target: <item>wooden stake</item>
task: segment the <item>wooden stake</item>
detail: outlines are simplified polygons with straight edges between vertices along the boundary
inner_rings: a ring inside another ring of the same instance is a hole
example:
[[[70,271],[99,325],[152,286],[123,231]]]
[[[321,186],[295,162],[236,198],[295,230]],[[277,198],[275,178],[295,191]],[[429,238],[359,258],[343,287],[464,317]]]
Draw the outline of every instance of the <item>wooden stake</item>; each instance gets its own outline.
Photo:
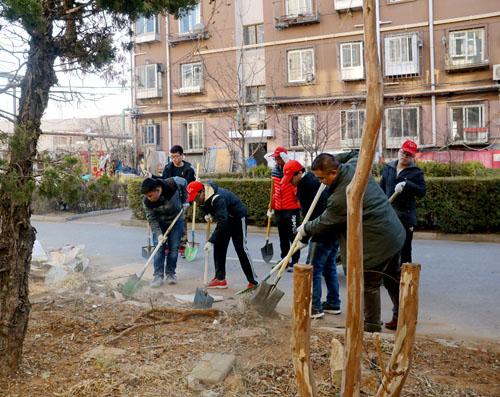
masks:
[[[402,267],[400,287],[399,310],[398,323],[394,347],[391,357],[387,367],[381,384],[377,392],[377,397],[399,397],[410,369],[411,363],[412,353],[415,337],[418,312],[418,300],[419,278],[421,267],[419,264],[404,264]]]
[[[312,397],[317,396],[317,392],[310,360],[310,321],[311,292],[313,269],[312,265],[300,265],[298,264],[294,266],[294,286],[292,314],[292,335],[291,339],[292,359],[295,369],[297,388],[300,397]]]
[[[348,210],[347,223],[347,302],[345,348],[345,358],[342,383],[342,397],[348,397],[359,396],[361,379],[361,359],[363,335],[363,262],[362,225],[362,206],[364,194],[370,175],[377,142],[378,133],[381,122],[383,106],[383,87],[377,51],[375,5],[375,0],[363,0],[364,37],[367,72],[366,80],[367,90],[366,117],[363,129],[360,153],[355,175],[347,189],[347,206]]]

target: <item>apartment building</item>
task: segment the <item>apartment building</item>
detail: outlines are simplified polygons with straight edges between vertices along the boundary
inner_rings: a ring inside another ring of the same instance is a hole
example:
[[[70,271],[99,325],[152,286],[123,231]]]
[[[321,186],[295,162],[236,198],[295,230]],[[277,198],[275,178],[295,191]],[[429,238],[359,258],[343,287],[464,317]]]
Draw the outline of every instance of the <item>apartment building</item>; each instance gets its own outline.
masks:
[[[280,144],[290,148],[298,159],[308,162],[316,152],[337,151],[359,147],[366,106],[366,96],[362,0],[241,0],[214,2],[202,0],[196,7],[183,13],[179,20],[163,15],[140,19],[135,23],[134,72],[135,129],[140,150],[166,151],[174,144],[182,144],[191,160],[199,161],[215,148],[225,152],[234,160],[232,168],[250,155],[262,161],[262,155]],[[405,139],[412,138],[425,150],[459,149],[464,150],[499,148],[500,134],[500,3],[495,0],[376,0],[377,18],[377,39],[384,85],[385,108],[378,147],[381,154],[391,158]]]

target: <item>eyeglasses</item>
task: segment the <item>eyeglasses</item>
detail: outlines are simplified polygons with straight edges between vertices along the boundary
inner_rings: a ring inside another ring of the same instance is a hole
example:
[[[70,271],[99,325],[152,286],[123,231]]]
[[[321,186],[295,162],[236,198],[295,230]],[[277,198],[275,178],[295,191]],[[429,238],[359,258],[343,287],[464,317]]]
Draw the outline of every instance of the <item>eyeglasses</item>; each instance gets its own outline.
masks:
[[[403,150],[400,150],[400,152],[401,156],[406,157],[412,158],[415,156],[411,153],[407,152]]]
[[[173,159],[178,159],[182,157],[182,155],[178,154],[172,154],[169,156]]]

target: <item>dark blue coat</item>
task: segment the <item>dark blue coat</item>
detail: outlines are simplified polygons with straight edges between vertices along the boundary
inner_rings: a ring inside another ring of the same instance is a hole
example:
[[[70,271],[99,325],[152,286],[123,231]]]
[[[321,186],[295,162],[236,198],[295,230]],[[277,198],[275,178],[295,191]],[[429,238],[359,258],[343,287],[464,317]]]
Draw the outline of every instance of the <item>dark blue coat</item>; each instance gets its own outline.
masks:
[[[392,204],[398,216],[405,227],[411,227],[416,225],[416,197],[423,197],[426,192],[426,186],[423,171],[415,165],[405,168],[397,175],[397,167],[398,161],[396,160],[385,165],[383,171],[380,185],[385,194],[389,197],[394,193],[396,184],[406,181],[406,184],[402,192],[396,198]]]

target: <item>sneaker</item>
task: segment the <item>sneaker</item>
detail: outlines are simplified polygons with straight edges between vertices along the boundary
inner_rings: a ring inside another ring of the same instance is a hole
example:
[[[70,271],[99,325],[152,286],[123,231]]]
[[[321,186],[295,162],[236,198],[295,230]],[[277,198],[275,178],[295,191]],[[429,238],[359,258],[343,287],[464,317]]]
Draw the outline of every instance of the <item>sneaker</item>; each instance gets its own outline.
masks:
[[[207,288],[218,289],[224,289],[228,288],[227,281],[225,280],[219,280],[216,278],[215,278],[211,280],[208,285]]]
[[[365,321],[364,326],[364,331],[367,332],[372,333],[376,332],[380,333],[382,330],[381,326],[380,324],[366,323]]]
[[[185,246],[181,246],[179,249],[179,253],[181,257],[181,258],[185,259]]]
[[[311,315],[311,319],[318,319],[323,317],[324,315],[324,311],[320,309],[318,309],[312,308]]]
[[[163,277],[159,276],[155,276],[153,280],[150,284],[150,287],[153,288],[158,288],[162,286],[163,284]]]
[[[293,271],[293,265],[289,265],[286,270],[287,272],[292,273]]]
[[[337,315],[341,314],[341,311],[340,306],[332,305],[326,302],[323,302],[322,307],[323,307],[323,311],[326,313]]]
[[[390,330],[397,330],[398,317],[397,316],[393,316],[391,321],[384,324],[385,328],[389,329]]]
[[[166,283],[169,285],[173,285],[177,283],[176,276],[175,274],[171,275],[172,274],[167,274],[166,277]]]
[[[256,288],[258,285],[258,283],[254,283],[256,284],[249,282],[246,288],[246,290],[250,290]]]

